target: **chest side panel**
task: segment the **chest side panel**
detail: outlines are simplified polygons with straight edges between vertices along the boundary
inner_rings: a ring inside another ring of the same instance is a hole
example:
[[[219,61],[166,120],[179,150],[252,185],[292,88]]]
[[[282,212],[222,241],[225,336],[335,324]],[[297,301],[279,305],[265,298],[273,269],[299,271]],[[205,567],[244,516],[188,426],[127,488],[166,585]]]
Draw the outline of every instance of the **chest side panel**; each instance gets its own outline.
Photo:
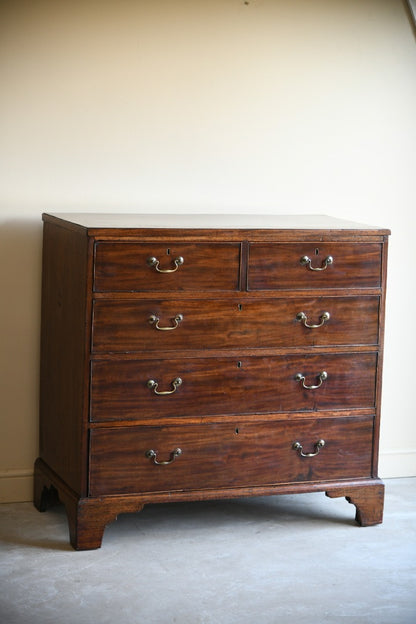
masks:
[[[83,234],[45,223],[44,228],[43,251],[41,351],[40,392],[40,456],[76,493],[83,493],[86,488],[87,455],[86,410],[88,402],[88,366],[89,320],[88,285],[90,271],[88,238]]]

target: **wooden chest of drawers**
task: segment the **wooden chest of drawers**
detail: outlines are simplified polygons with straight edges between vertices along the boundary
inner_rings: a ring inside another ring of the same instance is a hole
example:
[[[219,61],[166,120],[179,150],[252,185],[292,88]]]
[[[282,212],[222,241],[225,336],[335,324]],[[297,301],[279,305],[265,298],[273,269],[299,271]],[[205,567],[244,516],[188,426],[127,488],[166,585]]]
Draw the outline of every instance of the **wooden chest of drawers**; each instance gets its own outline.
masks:
[[[345,497],[356,506],[356,519],[362,526],[382,522],[384,487],[377,475],[384,309],[388,231],[321,216],[301,217],[230,215],[44,215],[40,423],[40,455],[35,464],[35,505],[42,511],[58,496],[66,506],[72,546],[77,549],[100,548],[104,527],[120,513],[137,511],[148,503],[320,491],[331,497]]]

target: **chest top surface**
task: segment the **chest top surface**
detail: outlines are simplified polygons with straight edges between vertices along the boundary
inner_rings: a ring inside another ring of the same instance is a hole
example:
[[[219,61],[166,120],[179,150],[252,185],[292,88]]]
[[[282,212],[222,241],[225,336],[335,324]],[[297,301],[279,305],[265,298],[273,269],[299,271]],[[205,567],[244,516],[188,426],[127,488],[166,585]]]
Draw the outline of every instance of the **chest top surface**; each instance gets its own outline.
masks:
[[[344,233],[367,235],[390,235],[390,230],[381,227],[367,225],[325,215],[236,214],[156,214],[152,213],[134,214],[99,213],[45,213],[42,218],[46,222],[58,223],[65,227],[78,227],[88,229],[93,236],[99,230],[150,230],[154,229],[177,230],[230,230],[234,231],[255,230],[276,230],[284,233],[291,230],[304,231],[309,234],[315,231],[323,232],[340,231]]]

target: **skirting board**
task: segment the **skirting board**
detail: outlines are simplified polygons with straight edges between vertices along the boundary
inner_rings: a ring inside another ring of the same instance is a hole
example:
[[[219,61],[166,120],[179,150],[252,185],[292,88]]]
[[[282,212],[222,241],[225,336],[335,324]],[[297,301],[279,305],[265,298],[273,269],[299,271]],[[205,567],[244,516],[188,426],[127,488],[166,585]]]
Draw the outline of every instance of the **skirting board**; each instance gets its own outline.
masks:
[[[387,451],[379,454],[379,475],[382,479],[406,477],[416,477],[416,450],[410,450],[394,451]]]
[[[0,503],[6,503],[25,502],[32,501],[33,497],[33,470],[29,469],[25,470],[0,471]],[[380,454],[379,463],[379,474],[382,479],[406,477],[416,477],[416,450],[406,450],[404,451],[389,451]]]
[[[25,470],[16,470],[0,471],[0,503],[7,503],[32,501],[33,497],[33,469],[29,469]]]

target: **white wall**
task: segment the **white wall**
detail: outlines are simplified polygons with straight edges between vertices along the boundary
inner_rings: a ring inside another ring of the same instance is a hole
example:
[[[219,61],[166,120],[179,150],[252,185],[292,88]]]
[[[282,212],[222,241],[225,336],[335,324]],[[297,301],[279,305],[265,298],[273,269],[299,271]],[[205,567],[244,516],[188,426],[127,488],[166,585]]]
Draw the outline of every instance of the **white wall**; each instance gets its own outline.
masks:
[[[413,399],[415,337],[415,266],[411,220],[415,223],[413,194],[416,162],[416,41],[401,0],[248,0],[160,0],[42,1],[4,0],[0,5],[0,266],[2,304],[0,308],[0,412],[2,431],[0,442],[0,494],[2,500],[28,500],[31,496],[32,465],[37,453],[37,423],[41,230],[41,211],[207,212],[324,213],[392,228],[391,238],[380,472],[382,477],[416,475],[416,417]]]

